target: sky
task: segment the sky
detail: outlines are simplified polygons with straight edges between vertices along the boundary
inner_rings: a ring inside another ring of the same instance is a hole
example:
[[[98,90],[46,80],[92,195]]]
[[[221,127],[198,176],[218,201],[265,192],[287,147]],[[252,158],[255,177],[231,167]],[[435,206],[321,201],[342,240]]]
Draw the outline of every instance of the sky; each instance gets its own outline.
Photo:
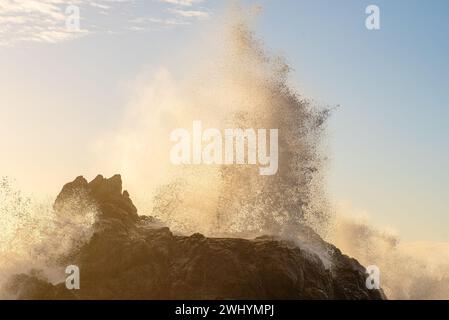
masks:
[[[312,98],[318,105],[337,106],[330,117],[327,138],[327,151],[329,156],[328,187],[331,200],[346,210],[369,215],[375,224],[389,226],[411,241],[449,241],[449,37],[448,2],[444,0],[369,0],[303,0],[299,1],[247,0],[242,3],[250,5],[261,4],[263,9],[254,30],[272,52],[283,54],[292,67],[291,81],[305,97]],[[56,193],[64,183],[81,174],[93,175],[88,154],[88,141],[118,127],[129,98],[129,84],[144,70],[151,70],[164,65],[180,70],[186,67],[195,46],[219,19],[229,1],[201,0],[0,0],[0,175],[11,176],[26,190]],[[372,3],[380,8],[380,30],[368,30],[365,26],[365,8]],[[65,9],[71,4],[80,7],[81,26],[79,31],[67,30]]]

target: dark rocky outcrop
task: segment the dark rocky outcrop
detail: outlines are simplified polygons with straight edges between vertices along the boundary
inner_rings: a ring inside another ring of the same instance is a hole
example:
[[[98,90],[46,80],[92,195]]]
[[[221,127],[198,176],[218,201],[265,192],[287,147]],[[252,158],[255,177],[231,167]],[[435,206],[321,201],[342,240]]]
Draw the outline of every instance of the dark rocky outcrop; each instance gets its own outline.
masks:
[[[277,240],[271,237],[262,237],[252,240],[224,238],[207,238],[200,234],[189,236],[174,235],[168,228],[164,227],[151,217],[139,216],[127,192],[122,192],[122,179],[118,175],[108,179],[99,176],[89,183],[82,176],[64,186],[54,205],[55,210],[64,214],[65,203],[75,194],[81,194],[87,202],[98,207],[98,217],[92,238],[79,249],[65,256],[65,265],[74,264],[80,267],[81,290],[71,290],[65,289],[65,283],[53,285],[37,274],[19,275],[12,278],[8,285],[9,292],[20,299],[383,299],[382,291],[366,289],[364,268],[355,260],[341,254],[338,249],[326,243],[310,229],[304,227],[305,248],[289,242]],[[317,243],[332,252],[332,267],[326,268],[321,259],[306,246]]]

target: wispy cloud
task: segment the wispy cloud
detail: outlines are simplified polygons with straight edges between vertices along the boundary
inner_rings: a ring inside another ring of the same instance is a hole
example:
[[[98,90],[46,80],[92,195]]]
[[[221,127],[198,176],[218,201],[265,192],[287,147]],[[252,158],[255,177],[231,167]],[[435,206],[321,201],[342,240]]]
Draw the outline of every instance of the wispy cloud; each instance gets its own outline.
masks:
[[[90,4],[89,2],[90,6],[103,9],[105,10],[109,10],[111,7],[108,5],[95,2],[91,2]]]
[[[55,43],[81,37],[94,32],[103,32],[109,34],[118,34],[128,31],[143,31],[151,29],[154,25],[170,27],[190,24],[196,19],[209,18],[209,13],[196,6],[206,1],[204,0],[155,0],[155,2],[164,3],[170,7],[161,6],[159,17],[155,11],[151,11],[152,18],[148,16],[151,12],[137,12],[137,2],[143,8],[151,3],[146,0],[10,0],[0,0],[0,46],[12,46],[21,42],[36,42]],[[73,4],[80,9],[80,29],[67,28],[66,22],[71,13],[65,10]]]
[[[197,10],[185,10],[177,9],[173,9],[169,11],[179,16],[190,18],[207,18],[209,17],[209,13],[205,11]]]
[[[164,3],[168,5],[163,11],[166,14],[162,14],[158,17],[139,17],[130,20],[131,26],[128,27],[129,30],[140,31],[145,31],[151,29],[155,29],[155,26],[160,27],[171,28],[184,25],[190,25],[196,20],[209,18],[209,12],[197,6],[199,4],[205,2],[205,0],[154,0],[157,2]]]
[[[143,17],[139,17],[130,20],[131,25],[127,27],[128,30],[137,31],[143,31],[148,30],[152,26],[173,27],[182,25],[186,25],[190,24],[190,22],[178,19],[172,18],[163,18]]]
[[[100,0],[93,2],[86,0],[1,0],[0,5],[0,45],[9,46],[13,45],[19,42],[43,42],[54,43],[79,37],[88,34],[89,30],[85,28],[73,29],[75,28],[67,28],[66,23],[68,16],[65,11],[69,5],[73,5],[82,6],[89,5],[104,9],[111,8],[106,4],[116,2],[113,0]]]
[[[195,4],[203,2],[203,0],[158,0],[161,2],[177,5],[184,6],[191,6]]]

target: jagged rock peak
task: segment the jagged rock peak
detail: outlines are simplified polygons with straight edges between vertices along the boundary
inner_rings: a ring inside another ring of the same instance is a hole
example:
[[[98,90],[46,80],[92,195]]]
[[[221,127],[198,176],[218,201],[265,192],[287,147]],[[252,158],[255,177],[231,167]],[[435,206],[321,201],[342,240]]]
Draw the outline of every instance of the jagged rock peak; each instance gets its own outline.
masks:
[[[54,205],[55,211],[60,211],[65,207],[67,202],[75,197],[81,197],[87,200],[87,202],[97,206],[101,215],[118,218],[130,218],[134,220],[138,218],[137,211],[127,191],[122,191],[122,180],[121,175],[117,174],[110,178],[106,178],[102,175],[97,175],[90,183],[82,176],[77,177],[75,180],[65,185],[60,193],[57,197]]]
[[[119,174],[108,179],[99,175],[89,183],[82,176],[64,186],[55,203],[55,207],[70,206],[64,214],[82,211],[86,203],[95,203],[99,217],[90,240],[80,248],[68,253],[60,268],[64,270],[69,263],[80,267],[82,283],[80,291],[67,290],[63,278],[56,284],[40,277],[40,273],[18,274],[10,279],[6,286],[9,295],[19,299],[139,299],[209,300],[222,299],[228,300],[281,299],[384,299],[383,290],[369,290],[366,285],[366,269],[356,261],[346,256],[338,249],[325,241],[310,228],[297,229],[302,240],[294,243],[268,236],[259,237],[255,240],[232,238],[209,238],[197,233],[191,236],[186,236],[172,233],[169,228],[158,225],[151,217],[139,216],[127,192],[122,192],[122,182]],[[331,267],[327,268],[315,249],[330,253]],[[73,196],[82,199],[71,207]]]

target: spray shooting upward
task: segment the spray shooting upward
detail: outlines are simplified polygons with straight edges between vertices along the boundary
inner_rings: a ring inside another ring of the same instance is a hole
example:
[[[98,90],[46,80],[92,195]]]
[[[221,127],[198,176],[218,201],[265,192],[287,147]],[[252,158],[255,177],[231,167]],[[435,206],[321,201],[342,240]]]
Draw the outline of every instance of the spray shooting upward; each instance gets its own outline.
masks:
[[[282,57],[269,54],[263,49],[263,45],[250,30],[245,17],[238,16],[228,30],[223,53],[210,65],[202,83],[193,89],[191,95],[195,101],[191,110],[182,112],[182,114],[201,114],[206,122],[212,123],[219,128],[231,127],[238,128],[279,128],[279,170],[275,176],[260,177],[256,170],[247,166],[218,166],[214,168],[186,168],[172,181],[160,189],[155,198],[154,214],[164,219],[175,229],[187,232],[199,231],[209,234],[253,234],[266,233],[282,235],[295,224],[311,222],[323,224],[326,220],[326,214],[315,206],[318,197],[321,204],[325,203],[320,184],[320,172],[323,158],[320,153],[320,141],[325,120],[329,110],[318,110],[307,101],[302,99],[288,84],[289,67]]]
[[[21,192],[16,190],[13,184],[6,178],[1,178],[0,183],[0,217],[2,222],[0,229],[0,299],[9,299],[14,298],[5,294],[3,286],[11,275],[41,270],[42,275],[54,281],[60,281],[65,278],[60,266],[62,260],[73,250],[79,248],[89,240],[93,232],[93,226],[96,220],[97,210],[94,204],[86,203],[84,194],[74,194],[64,201],[64,205],[56,210],[52,207],[51,202],[40,202],[35,199],[24,196]]]
[[[117,152],[109,168],[109,173],[122,172],[128,179],[131,191],[142,211],[160,217],[174,230],[187,233],[200,232],[212,236],[236,236],[251,237],[262,234],[271,234],[301,240],[300,224],[311,224],[319,234],[338,246],[345,253],[358,259],[365,265],[375,264],[380,267],[382,274],[382,286],[390,298],[447,298],[449,290],[446,259],[442,264],[439,260],[425,261],[414,247],[411,253],[398,244],[399,239],[378,232],[370,225],[361,225],[356,221],[338,216],[330,217],[326,196],[322,185],[324,158],[320,149],[324,133],[324,124],[330,110],[316,108],[292,89],[288,82],[291,69],[282,57],[267,53],[262,42],[256,38],[250,27],[251,16],[240,8],[233,10],[219,37],[213,33],[209,38],[220,39],[219,51],[195,64],[186,84],[181,81],[174,81],[170,72],[164,69],[156,73],[150,82],[139,86],[138,97],[128,108],[130,114],[122,131],[117,135],[113,145],[106,148]],[[170,166],[168,157],[170,146],[168,137],[173,129],[190,127],[193,121],[201,119],[205,126],[216,128],[279,128],[279,170],[275,176],[261,177],[254,168],[244,166],[179,168]],[[326,264],[327,254],[311,248]],[[445,257],[448,251],[445,246],[435,251],[440,256]],[[99,167],[103,168],[108,165],[102,162]]]
[[[176,80],[165,68],[155,74],[152,81],[139,86],[136,99],[132,101],[128,109],[129,113],[123,127],[112,140],[100,141],[101,162],[93,166],[95,172],[123,173],[133,197],[138,199],[140,213],[156,214],[174,230],[187,233],[200,232],[212,236],[221,235],[251,237],[262,234],[273,234],[288,238],[301,237],[301,224],[312,225],[322,236],[330,223],[335,225],[328,238],[347,254],[356,257],[365,265],[377,264],[382,272],[382,284],[390,298],[448,298],[449,286],[447,259],[448,245],[399,245],[399,239],[377,231],[370,226],[336,217],[337,222],[329,220],[325,194],[321,186],[323,158],[320,148],[328,110],[315,108],[311,103],[301,97],[288,83],[290,68],[283,58],[266,52],[263,42],[255,37],[250,27],[251,15],[238,8],[231,13],[231,23],[226,24],[219,37],[209,30],[209,37],[220,40],[220,51],[193,65],[186,82]],[[58,267],[58,260],[68,252],[89,240],[97,209],[88,205],[86,213],[77,208],[86,207],[77,196],[67,202],[66,214],[56,214],[50,203],[41,205],[12,190],[5,179],[0,184],[0,212],[2,219],[0,230],[0,287],[11,273],[27,272],[35,268],[44,269],[47,277],[59,281],[63,278],[52,269]],[[245,166],[206,166],[180,169],[171,165],[168,156],[170,147],[169,136],[172,129],[190,126],[195,119],[199,119],[209,128],[279,128],[279,170],[275,176],[259,176],[257,168]],[[316,252],[327,268],[333,262],[317,248]],[[419,251],[436,252],[435,257],[420,257]]]

